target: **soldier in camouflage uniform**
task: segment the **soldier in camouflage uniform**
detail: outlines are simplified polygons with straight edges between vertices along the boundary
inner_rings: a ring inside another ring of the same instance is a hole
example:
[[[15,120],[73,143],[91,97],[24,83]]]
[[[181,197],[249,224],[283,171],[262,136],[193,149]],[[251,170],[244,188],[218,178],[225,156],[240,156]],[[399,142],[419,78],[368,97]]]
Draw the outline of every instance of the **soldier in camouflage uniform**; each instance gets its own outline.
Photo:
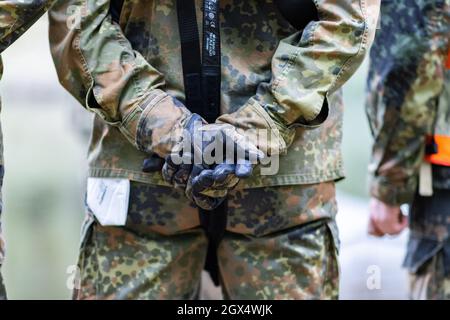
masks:
[[[450,167],[433,163],[427,179],[426,169],[429,162],[425,160],[427,135],[450,136],[450,70],[446,69],[450,35],[450,0],[400,0],[396,1],[382,1],[381,12],[381,26],[370,55],[371,60],[368,81],[367,112],[373,135],[375,139],[370,167],[372,175],[370,189],[372,197],[369,230],[373,235],[398,234],[407,226],[407,219],[401,215],[400,205],[407,203],[411,205],[409,217],[410,234],[405,264],[411,274],[411,299],[450,299]],[[422,195],[428,181],[434,194]]]
[[[0,1],[0,53],[4,51],[11,44],[17,39],[36,21],[45,13],[52,3],[54,1],[44,0],[28,0],[26,1],[14,0],[12,1]],[[1,128],[0,129],[0,189],[3,181],[4,170],[3,153],[3,148]],[[4,259],[5,245],[1,231],[1,222],[0,224],[0,268]],[[0,272],[0,300],[6,299],[6,292],[3,284],[3,280]],[[3,72],[3,65],[0,58],[0,80]],[[1,189],[0,192],[0,214],[2,210],[2,206]]]
[[[267,128],[277,132],[276,143],[284,153],[280,159],[280,169],[276,175],[261,175],[257,167],[252,177],[244,180],[228,194],[228,218],[226,232],[218,248],[222,285],[225,297],[232,299],[324,299],[338,298],[338,278],[335,181],[343,177],[341,149],[343,107],[341,87],[360,65],[373,38],[379,9],[378,0],[314,1],[320,18],[308,24],[302,33],[290,25],[270,0],[222,0],[220,6],[222,61],[221,115],[218,122],[230,124],[236,128]],[[50,13],[51,48],[61,83],[86,108],[96,114],[89,156],[89,177],[127,179],[131,181],[128,215],[124,226],[102,226],[88,207],[79,260],[81,286],[74,294],[77,299],[163,299],[196,298],[208,242],[199,220],[197,208],[185,196],[185,192],[164,181],[160,172],[142,173],[142,162],[152,153],[164,159],[174,147],[170,135],[179,135],[192,113],[183,106],[184,92],[176,4],[174,0],[147,1],[127,0],[119,11],[115,0],[72,0],[58,2]],[[201,16],[201,1],[197,1],[197,16]],[[68,17],[79,23],[67,26]]]

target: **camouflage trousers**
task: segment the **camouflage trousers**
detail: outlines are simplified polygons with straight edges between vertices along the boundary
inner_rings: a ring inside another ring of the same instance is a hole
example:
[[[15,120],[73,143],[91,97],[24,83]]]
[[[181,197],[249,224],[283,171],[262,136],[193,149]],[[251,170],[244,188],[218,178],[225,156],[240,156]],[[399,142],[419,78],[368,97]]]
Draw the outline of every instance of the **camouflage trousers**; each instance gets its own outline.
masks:
[[[0,274],[0,300],[6,300],[7,298],[6,294],[6,290],[3,283],[3,279],[1,273]]]
[[[5,254],[5,243],[3,237],[1,222],[0,220],[0,300],[4,300],[7,298],[6,294],[6,290],[4,285],[2,276],[1,271],[1,267],[3,263]],[[3,182],[4,171],[4,167],[0,164],[0,219],[3,206],[1,189]],[[1,132],[0,134],[0,142],[1,140]]]
[[[3,262],[4,254],[4,242],[2,234],[1,226],[1,222],[0,225],[0,300],[5,300],[6,298],[6,290],[4,286],[3,280],[1,272],[1,267]],[[0,201],[1,203],[1,199],[0,197]],[[1,194],[0,196],[1,198]]]
[[[3,281],[3,279],[1,271],[1,267],[3,263],[5,251],[5,243],[3,237],[1,225],[1,221],[0,224],[0,300],[5,300],[6,298],[6,290]],[[0,195],[0,207],[1,205],[1,193]]]
[[[410,298],[414,300],[450,300],[450,275],[445,275],[443,254],[442,250],[423,266],[422,269],[415,273],[410,273]]]
[[[410,225],[410,231],[407,250],[404,265],[410,271],[410,298],[419,300],[450,299],[450,190],[437,188],[435,186],[432,197],[423,196],[416,194],[409,213]]]
[[[337,231],[334,219],[336,213],[335,188],[333,181],[309,186],[291,186],[238,190],[231,192],[228,199],[228,217],[226,233],[218,248],[219,267],[224,296],[229,299],[333,299],[338,297]],[[80,279],[79,288],[74,291],[74,299],[197,299],[199,293],[201,273],[205,260],[208,241],[200,224],[197,210],[185,197],[182,191],[171,188],[131,182],[129,210],[125,227],[102,227],[89,211],[84,225],[79,262]]]

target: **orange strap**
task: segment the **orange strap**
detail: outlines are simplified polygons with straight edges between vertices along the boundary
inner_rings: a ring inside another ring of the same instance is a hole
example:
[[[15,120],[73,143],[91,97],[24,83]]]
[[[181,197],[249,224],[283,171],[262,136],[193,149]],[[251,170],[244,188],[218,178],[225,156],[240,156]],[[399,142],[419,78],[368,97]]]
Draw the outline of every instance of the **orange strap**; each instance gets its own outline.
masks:
[[[426,156],[426,161],[427,161],[433,164],[446,166],[450,166],[450,136],[439,135],[435,135],[434,137],[435,141],[438,146],[438,153]]]
[[[450,69],[450,48],[449,46],[448,53],[446,64],[446,68],[449,69]]]

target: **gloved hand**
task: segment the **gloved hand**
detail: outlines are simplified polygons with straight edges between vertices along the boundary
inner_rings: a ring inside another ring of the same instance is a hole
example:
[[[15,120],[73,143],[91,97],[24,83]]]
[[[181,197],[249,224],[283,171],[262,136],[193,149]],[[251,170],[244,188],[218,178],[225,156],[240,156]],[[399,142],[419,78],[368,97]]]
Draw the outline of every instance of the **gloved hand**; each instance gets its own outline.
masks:
[[[229,191],[233,189],[239,183],[240,179],[247,178],[252,174],[253,169],[253,165],[249,162],[245,164],[230,164],[224,163],[217,165],[212,169],[194,170],[191,174],[191,178],[188,183],[186,190],[186,195],[190,198],[200,207],[207,210],[212,210],[221,204],[226,197]]]
[[[141,117],[138,124],[137,132],[138,132],[136,140],[138,148],[150,156],[144,161],[142,170],[147,173],[156,172],[160,172],[167,156],[173,152],[174,148],[176,148],[182,139],[186,124],[192,116],[192,113],[177,99],[167,94],[160,93],[154,100],[157,100]]]
[[[226,124],[207,124],[197,115],[193,115],[187,124],[182,143],[181,142],[172,154],[167,157],[162,173],[166,181],[179,187],[186,187],[186,195],[200,207],[207,210],[212,210],[222,202],[230,189],[234,188],[238,183],[240,178],[245,178],[250,176],[257,161],[263,154],[256,146],[246,141],[246,137],[238,133],[232,125]]]
[[[245,178],[251,175],[254,165],[264,159],[263,165],[272,163],[273,157],[285,153],[288,146],[292,141],[295,131],[288,128],[280,121],[270,118],[268,113],[253,100],[249,100],[249,103],[233,113],[221,115],[214,124],[204,126],[203,131],[221,132],[220,136],[226,137],[228,143],[227,150],[240,150],[230,158],[234,161],[217,164],[209,168],[204,168],[198,173],[199,168],[193,168],[192,177],[187,186],[186,191],[189,197],[194,198],[197,204],[202,207],[212,204],[214,199],[223,200],[229,191],[236,186],[240,178]],[[269,169],[266,174],[272,174]],[[248,161],[250,159],[257,161]]]

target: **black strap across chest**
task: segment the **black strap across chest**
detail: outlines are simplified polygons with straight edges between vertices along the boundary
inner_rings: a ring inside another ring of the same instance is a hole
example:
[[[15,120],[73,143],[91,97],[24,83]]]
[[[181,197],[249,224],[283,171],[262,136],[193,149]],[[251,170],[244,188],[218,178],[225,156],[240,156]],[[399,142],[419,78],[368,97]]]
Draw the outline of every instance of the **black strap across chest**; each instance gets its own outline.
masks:
[[[203,0],[203,28],[202,45],[200,45],[200,39],[196,15],[196,11],[195,0],[177,0],[177,11],[181,48],[183,75],[186,99],[185,104],[190,111],[199,114],[209,123],[214,122],[220,114],[220,95],[221,73],[220,32],[219,9],[219,0]]]
[[[185,90],[185,105],[191,112],[199,114],[209,123],[213,123],[220,114],[221,68],[220,23],[219,0],[202,0],[202,42],[201,44],[197,21],[195,0],[176,0],[177,16],[179,28],[184,86]],[[205,268],[210,274],[215,284],[219,285],[219,275],[217,255],[217,248],[225,232],[227,221],[227,201],[224,201],[219,207],[212,211],[199,210],[200,221],[209,239],[209,244],[206,261]],[[303,29],[309,21],[317,19],[317,12],[313,0],[273,0],[283,15],[297,29]],[[110,13],[113,21],[119,22],[124,0],[111,0]],[[144,162],[144,172],[151,172],[160,170],[160,159],[155,163],[154,159],[150,158]]]
[[[213,123],[220,114],[221,59],[220,38],[219,0],[203,0],[203,24],[202,45],[200,45],[200,39],[197,22],[195,0],[177,0],[177,11],[181,49],[182,63],[185,92],[185,105],[191,112],[199,114],[209,123]],[[209,241],[207,255],[205,263],[205,270],[209,272],[214,283],[219,286],[220,280],[217,253],[218,246],[225,232],[227,221],[227,204],[226,199],[219,207],[211,211],[207,211],[199,208],[199,216],[201,224],[205,231]]]

